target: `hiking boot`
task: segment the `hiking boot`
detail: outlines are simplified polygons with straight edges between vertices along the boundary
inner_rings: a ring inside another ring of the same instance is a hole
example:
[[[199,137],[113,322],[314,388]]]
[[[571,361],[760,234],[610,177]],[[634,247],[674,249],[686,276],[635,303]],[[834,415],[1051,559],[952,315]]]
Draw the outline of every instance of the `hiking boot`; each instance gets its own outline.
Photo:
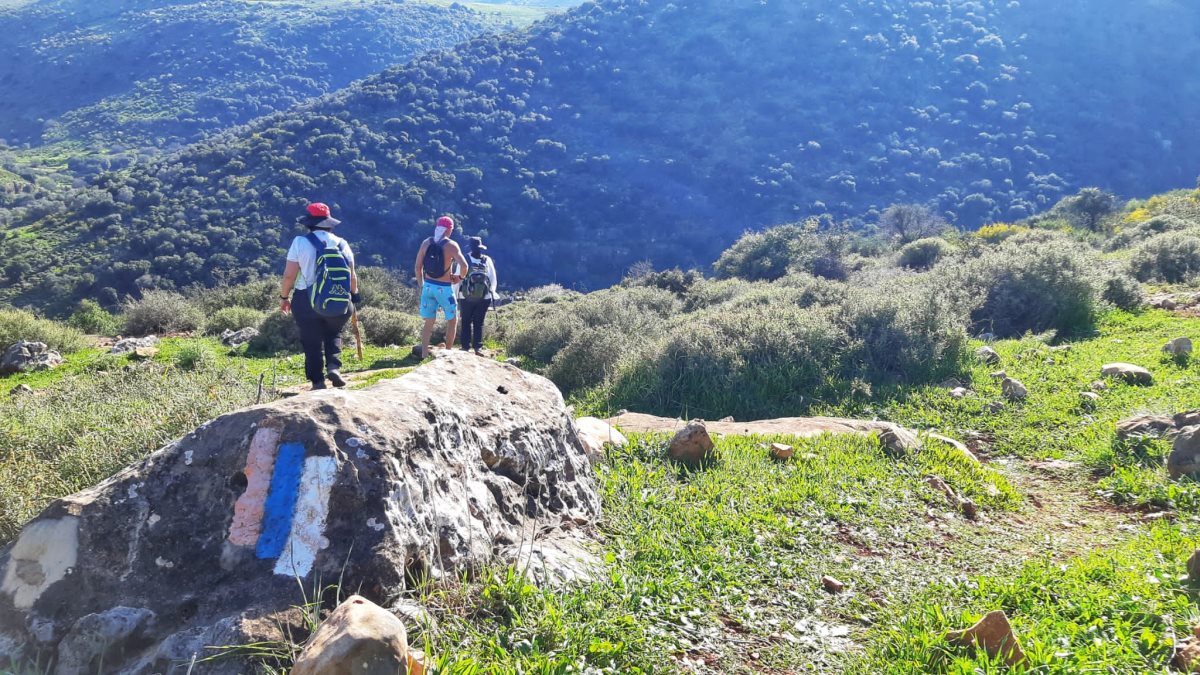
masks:
[[[323,390],[328,388],[323,380],[321,381],[316,381],[312,382],[312,390]]]
[[[338,388],[342,388],[346,386],[346,382],[339,373],[335,371],[330,371],[327,375],[328,380],[332,383],[334,387]]]
[[[477,348],[478,349],[474,349],[474,354],[478,356],[482,356],[484,355],[481,349]]]

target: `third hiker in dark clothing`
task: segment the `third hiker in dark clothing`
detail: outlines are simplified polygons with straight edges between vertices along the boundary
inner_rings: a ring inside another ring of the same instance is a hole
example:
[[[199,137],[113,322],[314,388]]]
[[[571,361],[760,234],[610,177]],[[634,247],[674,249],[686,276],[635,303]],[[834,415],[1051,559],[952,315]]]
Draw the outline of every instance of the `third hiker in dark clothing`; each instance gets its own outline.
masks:
[[[319,202],[307,206],[307,215],[296,221],[310,230],[308,235],[295,237],[288,252],[280,298],[282,312],[294,314],[305,354],[305,372],[314,389],[326,389],[326,378],[336,387],[344,387],[346,383],[340,374],[342,341],[342,331],[352,315],[351,303],[357,304],[359,299],[353,252],[347,242],[331,232],[341,222],[331,217],[329,207]],[[330,270],[326,275],[332,285],[338,285],[338,279],[348,276],[348,289],[319,288],[318,270]],[[313,297],[317,299],[322,309],[313,306]],[[346,269],[339,273],[344,262]]]
[[[479,237],[470,237],[467,246],[467,256],[468,268],[459,286],[461,341],[463,351],[474,349],[475,353],[481,355],[483,340],[483,328],[486,315],[495,298],[497,285],[495,268],[492,259],[486,255],[487,248]]]

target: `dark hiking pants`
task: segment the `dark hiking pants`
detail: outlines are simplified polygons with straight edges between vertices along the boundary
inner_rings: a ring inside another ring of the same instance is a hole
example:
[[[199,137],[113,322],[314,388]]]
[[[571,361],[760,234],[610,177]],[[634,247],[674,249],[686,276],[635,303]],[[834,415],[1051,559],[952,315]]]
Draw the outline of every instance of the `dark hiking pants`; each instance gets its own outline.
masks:
[[[324,383],[326,372],[338,372],[341,367],[342,331],[352,315],[348,314],[336,317],[325,317],[316,313],[312,306],[307,290],[294,292],[292,298],[292,312],[298,327],[305,355],[305,373],[308,380],[314,383]]]
[[[491,299],[477,300],[461,299],[459,304],[460,318],[460,344],[463,349],[481,349],[483,342],[483,328],[486,315],[491,304]]]

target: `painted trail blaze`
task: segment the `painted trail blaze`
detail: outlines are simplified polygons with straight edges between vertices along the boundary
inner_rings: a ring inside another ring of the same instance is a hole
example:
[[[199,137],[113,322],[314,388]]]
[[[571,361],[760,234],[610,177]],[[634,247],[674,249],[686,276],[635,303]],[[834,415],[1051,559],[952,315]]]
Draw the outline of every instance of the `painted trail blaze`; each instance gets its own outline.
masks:
[[[276,559],[283,553],[290,532],[303,472],[305,449],[300,443],[285,443],[279,447],[268,495],[264,504],[262,526],[256,549],[256,556],[261,559]]]

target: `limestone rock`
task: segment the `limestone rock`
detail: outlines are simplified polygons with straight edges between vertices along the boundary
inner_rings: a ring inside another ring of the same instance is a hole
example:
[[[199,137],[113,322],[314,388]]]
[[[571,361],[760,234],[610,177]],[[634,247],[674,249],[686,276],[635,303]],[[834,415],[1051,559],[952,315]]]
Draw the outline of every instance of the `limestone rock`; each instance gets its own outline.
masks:
[[[152,627],[155,617],[154,613],[148,610],[118,606],[100,613],[90,614],[76,621],[70,632],[59,642],[56,675],[89,675],[97,672],[101,664],[112,661],[121,651],[143,639]]]
[[[38,342],[20,341],[8,347],[0,358],[0,375],[31,372],[54,369],[62,365],[65,361],[58,352],[52,350],[44,343]]]
[[[995,380],[1002,380],[1008,377],[1006,370],[999,370],[1001,371],[996,371],[989,374],[990,377]]]
[[[1028,395],[1028,389],[1019,381],[1010,377],[1004,379],[1001,384],[1002,393],[1008,399],[1012,401],[1017,401],[1024,400]]]
[[[397,596],[411,577],[456,578],[461,572],[508,560],[513,551],[530,549],[559,534],[586,537],[601,510],[597,482],[558,389],[546,379],[461,352],[439,352],[437,358],[408,374],[361,390],[323,390],[236,412],[215,419],[95,487],[52,503],[0,552],[0,663],[34,641],[34,627],[54,622],[43,649],[51,653],[84,617],[124,606],[149,611],[156,617],[122,653],[105,657],[105,672],[163,673],[190,648],[276,639],[280,623],[303,598],[298,588],[337,580],[375,602]],[[246,661],[233,657],[205,668],[206,675],[252,672]],[[553,574],[560,558],[542,557],[542,564]]]
[[[1139,415],[1134,417],[1123,419],[1117,423],[1117,438],[1121,440],[1126,441],[1136,436],[1142,436],[1161,437],[1176,427],[1172,417],[1157,415]]]
[[[132,352],[129,357],[138,360],[149,360],[154,359],[158,354],[160,350],[156,347],[139,347]]]
[[[1097,393],[1090,391],[1080,392],[1081,404],[1089,407],[1093,406],[1099,402],[1101,398]]]
[[[736,422],[735,418],[731,416],[727,416],[718,421],[725,423],[732,423]]]
[[[1173,416],[1173,422],[1175,427],[1180,429],[1191,426],[1200,425],[1200,410],[1192,410],[1178,413]]]
[[[604,421],[594,417],[583,417],[575,421],[575,426],[580,440],[590,460],[594,464],[600,461],[604,455],[604,447],[609,444],[618,447],[624,447],[629,442],[622,433]]]
[[[1177,356],[1182,356],[1191,354],[1193,350],[1193,344],[1190,338],[1184,337],[1178,337],[1168,342],[1162,347],[1162,351],[1168,355]]]
[[[940,388],[949,390],[953,390],[965,387],[964,383],[956,378],[950,378],[936,385]]]
[[[980,461],[975,453],[963,443],[954,439],[936,433],[928,432],[924,434],[926,441],[932,441],[944,444],[950,447],[967,460],[974,464],[979,465]]]
[[[259,329],[252,327],[246,327],[236,331],[229,329],[225,330],[220,336],[220,340],[223,345],[231,348],[235,348],[248,342],[259,335]]]
[[[1096,380],[1091,383],[1090,388],[1094,391],[1104,391],[1108,389],[1108,384],[1102,380]]]
[[[1200,472],[1200,426],[1192,426],[1181,430],[1175,438],[1172,449],[1167,460],[1167,467],[1168,473],[1172,479]]]
[[[111,348],[110,353],[116,355],[121,355],[135,353],[138,349],[155,348],[158,346],[160,341],[158,337],[154,336],[149,336],[141,338],[127,338],[117,341]]]
[[[694,420],[678,431],[671,441],[668,450],[668,458],[692,466],[698,465],[711,459],[714,448],[714,444],[709,434],[705,423],[701,420]]]
[[[989,365],[994,365],[1000,363],[1001,358],[996,350],[988,346],[979,347],[975,352],[975,357],[980,362]]]
[[[1186,564],[1188,576],[1188,579],[1193,582],[1200,582],[1200,549],[1196,549],[1189,558]]]
[[[355,595],[343,602],[319,627],[296,660],[291,675],[392,675],[405,672],[408,664],[408,643],[404,625],[397,617],[364,598]]]
[[[969,394],[969,390],[963,387],[959,387],[951,390],[949,394],[953,399],[960,400],[964,398]]]
[[[1004,410],[1006,406],[1004,402],[1000,401],[996,401],[983,405],[983,411],[993,414],[997,414]]]
[[[9,395],[14,397],[31,395],[35,393],[32,388],[25,384],[20,384],[9,390]]]
[[[843,592],[846,584],[831,576],[826,575],[822,577],[821,582],[826,591],[832,594],[838,594]]]
[[[770,447],[770,452],[773,459],[780,460],[787,460],[793,457],[794,453],[794,447],[792,446],[780,443],[773,443]]]
[[[521,359],[514,357],[509,357],[504,360],[504,363],[511,366],[518,367],[521,365]]]
[[[1014,666],[1025,661],[1024,653],[1005,613],[998,610],[987,614],[975,625],[965,630],[952,632],[947,635],[947,642],[961,646],[982,649],[992,658],[1002,657],[1007,665]]]
[[[1103,365],[1101,373],[1102,377],[1120,379],[1130,384],[1149,385],[1153,383],[1153,377],[1150,371],[1142,367],[1133,364],[1117,362]]]
[[[1177,310],[1178,304],[1173,295],[1169,294],[1160,294],[1148,298],[1147,303],[1150,307],[1167,310]]]

